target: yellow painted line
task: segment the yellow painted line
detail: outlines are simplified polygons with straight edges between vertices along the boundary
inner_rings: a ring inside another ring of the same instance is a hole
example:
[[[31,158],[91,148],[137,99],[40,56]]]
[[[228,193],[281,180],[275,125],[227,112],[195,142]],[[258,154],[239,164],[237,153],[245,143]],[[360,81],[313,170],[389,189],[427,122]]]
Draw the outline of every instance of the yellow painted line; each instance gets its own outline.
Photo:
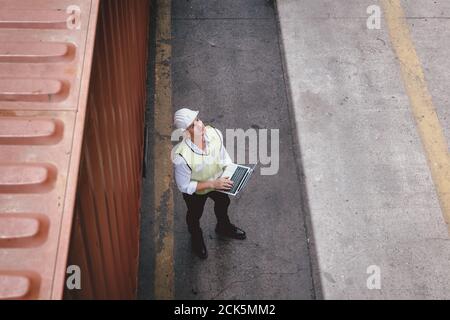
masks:
[[[174,263],[173,254],[174,250],[173,217],[174,213],[173,194],[171,185],[173,173],[170,157],[172,146],[170,138],[172,133],[171,69],[170,65],[171,53],[171,0],[157,0],[156,43],[155,70],[155,101],[154,120],[155,124],[154,167],[154,177],[155,223],[154,227],[155,241],[155,270],[154,293],[155,299],[174,299]]]
[[[450,157],[447,143],[428,89],[424,74],[419,58],[412,42],[409,30],[401,4],[401,0],[381,0],[385,18],[389,31],[392,44],[400,63],[402,77],[406,91],[408,95],[421,140],[424,147],[433,180],[447,227],[450,234]]]

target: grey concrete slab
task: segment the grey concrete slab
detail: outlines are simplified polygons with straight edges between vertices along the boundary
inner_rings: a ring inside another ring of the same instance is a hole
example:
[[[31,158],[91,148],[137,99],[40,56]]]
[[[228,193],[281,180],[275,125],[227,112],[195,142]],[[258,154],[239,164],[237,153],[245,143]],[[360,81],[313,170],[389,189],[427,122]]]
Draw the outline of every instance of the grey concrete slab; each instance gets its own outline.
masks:
[[[293,142],[293,133],[290,120],[274,11],[270,8],[270,19],[225,19],[173,20],[173,54],[172,63],[173,107],[189,106],[200,110],[202,119],[222,130],[238,128],[263,128],[280,130],[280,172],[274,176],[263,176],[256,174],[243,194],[231,200],[230,215],[233,222],[247,231],[248,239],[244,242],[219,240],[214,232],[215,220],[211,201],[206,205],[202,222],[210,257],[205,261],[200,261],[191,254],[189,236],[186,229],[185,220],[186,207],[180,193],[175,189],[175,264],[176,298],[199,299],[310,299],[315,296],[312,280],[303,206],[301,199],[302,183],[298,178]],[[266,1],[240,1],[238,6],[230,6],[228,16],[233,16],[234,9],[244,12],[260,7],[266,10]],[[174,1],[174,13],[185,9],[185,1]]]
[[[415,45],[417,53],[421,61],[427,82],[429,91],[433,99],[434,105],[448,144],[450,143],[450,93],[447,86],[450,82],[450,62],[448,58],[450,54],[450,37],[450,19],[416,19],[408,21],[411,31],[411,35]],[[450,8],[447,12],[450,14]],[[418,10],[415,8],[411,10]]]
[[[402,0],[402,6],[405,12],[405,16],[409,18],[431,18],[444,19],[450,17],[450,4],[447,0],[426,1],[426,2],[419,0]]]
[[[338,1],[330,0],[313,1],[307,0],[277,0],[276,2],[282,6],[278,6],[282,11],[282,20],[314,19],[332,19],[336,18],[357,19],[362,19],[366,20],[367,15],[366,12],[367,7],[371,5],[378,4],[379,1],[375,0],[348,0],[346,5],[342,5],[342,2]]]
[[[368,30],[366,26],[366,7],[378,1],[308,1],[278,0],[278,7],[284,54],[301,151],[307,191],[323,294],[324,298],[345,299],[365,299],[450,298],[450,242],[423,151],[401,78],[398,63],[391,47],[387,30]],[[370,265],[379,266],[381,273],[381,289],[370,290],[366,283],[369,276],[366,272]]]

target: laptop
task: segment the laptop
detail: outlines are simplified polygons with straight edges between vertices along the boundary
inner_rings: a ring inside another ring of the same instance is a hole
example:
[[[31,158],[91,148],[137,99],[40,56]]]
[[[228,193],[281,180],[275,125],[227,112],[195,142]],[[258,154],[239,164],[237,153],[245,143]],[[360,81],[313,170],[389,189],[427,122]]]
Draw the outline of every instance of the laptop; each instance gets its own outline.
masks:
[[[229,177],[234,182],[233,187],[229,190],[216,190],[229,195],[236,196],[247,184],[257,164],[255,164],[251,167],[235,164],[231,164],[226,167],[224,171],[220,177]]]

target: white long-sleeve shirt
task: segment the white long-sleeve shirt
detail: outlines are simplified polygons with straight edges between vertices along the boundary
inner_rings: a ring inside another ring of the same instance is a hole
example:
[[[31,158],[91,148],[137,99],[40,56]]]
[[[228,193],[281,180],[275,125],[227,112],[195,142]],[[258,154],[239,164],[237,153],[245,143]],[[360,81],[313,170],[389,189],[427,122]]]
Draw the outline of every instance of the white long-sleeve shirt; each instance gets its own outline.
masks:
[[[183,193],[191,195],[195,193],[197,188],[198,182],[191,180],[191,170],[184,159],[178,154],[174,156],[174,170],[176,183],[179,190]],[[206,146],[205,151],[201,150],[198,146],[193,143],[191,139],[187,138],[186,143],[197,153],[203,154],[207,154],[209,149],[209,145],[210,139],[205,132],[205,144]],[[220,152],[220,161],[224,167],[232,163],[232,161],[224,145],[222,145]],[[223,136],[221,132],[216,129],[219,135],[222,142],[223,142]]]

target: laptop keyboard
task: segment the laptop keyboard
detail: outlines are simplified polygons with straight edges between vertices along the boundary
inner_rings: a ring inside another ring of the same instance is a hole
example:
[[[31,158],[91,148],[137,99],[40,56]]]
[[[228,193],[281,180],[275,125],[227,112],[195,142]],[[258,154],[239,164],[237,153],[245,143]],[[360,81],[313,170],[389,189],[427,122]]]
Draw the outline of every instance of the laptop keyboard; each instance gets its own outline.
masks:
[[[237,167],[231,179],[234,183],[232,189],[228,192],[235,193],[238,188],[240,182],[245,175],[247,171],[247,168]]]

